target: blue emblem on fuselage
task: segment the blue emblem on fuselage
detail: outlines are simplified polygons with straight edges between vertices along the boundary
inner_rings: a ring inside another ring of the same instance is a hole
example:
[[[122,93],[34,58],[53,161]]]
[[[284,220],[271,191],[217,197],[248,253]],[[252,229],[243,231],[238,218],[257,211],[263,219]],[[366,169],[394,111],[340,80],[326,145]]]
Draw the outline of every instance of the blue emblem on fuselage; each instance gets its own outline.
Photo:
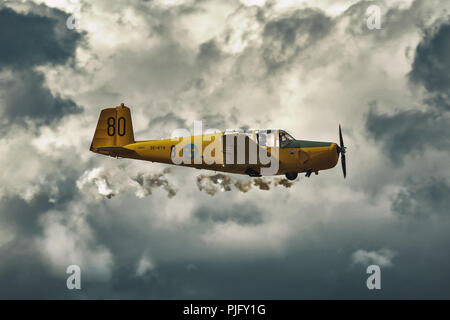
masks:
[[[198,147],[193,144],[189,144],[183,147],[183,156],[184,158],[189,160],[193,159],[197,156],[198,152]]]

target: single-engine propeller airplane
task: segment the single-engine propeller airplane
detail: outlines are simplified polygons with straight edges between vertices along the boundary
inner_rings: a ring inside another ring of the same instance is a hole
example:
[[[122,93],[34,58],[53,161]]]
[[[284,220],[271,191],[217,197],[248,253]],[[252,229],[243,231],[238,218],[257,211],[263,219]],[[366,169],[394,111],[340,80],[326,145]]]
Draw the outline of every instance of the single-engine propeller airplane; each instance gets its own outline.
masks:
[[[317,175],[319,171],[335,167],[340,155],[344,179],[346,175],[346,150],[342,135],[341,127],[339,124],[339,143],[299,140],[295,139],[285,131],[280,129],[254,130],[230,130],[157,140],[135,141],[130,109],[122,104],[114,108],[106,108],[101,111],[95,133],[90,148],[92,152],[119,158],[129,158],[169,164],[173,164],[203,169],[239,174],[245,174],[255,178],[264,175],[285,175],[288,180],[295,180],[299,173],[305,173],[306,177],[310,177],[313,172]],[[275,170],[269,170],[273,163],[276,163]]]

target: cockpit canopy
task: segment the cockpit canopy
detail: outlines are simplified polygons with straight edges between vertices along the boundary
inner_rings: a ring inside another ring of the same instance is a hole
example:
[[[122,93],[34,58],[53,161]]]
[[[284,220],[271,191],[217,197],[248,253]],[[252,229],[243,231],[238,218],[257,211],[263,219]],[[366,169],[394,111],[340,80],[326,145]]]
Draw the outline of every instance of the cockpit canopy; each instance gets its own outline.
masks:
[[[283,130],[279,130],[279,137],[280,145],[282,148],[289,144],[290,142],[295,140],[290,134]]]
[[[280,147],[282,148],[289,144],[290,142],[295,140],[291,135],[284,130],[274,129],[257,130],[249,129],[236,129],[232,130],[226,130],[225,135],[235,134],[233,135],[245,134],[250,139],[257,143],[261,146],[270,147]]]

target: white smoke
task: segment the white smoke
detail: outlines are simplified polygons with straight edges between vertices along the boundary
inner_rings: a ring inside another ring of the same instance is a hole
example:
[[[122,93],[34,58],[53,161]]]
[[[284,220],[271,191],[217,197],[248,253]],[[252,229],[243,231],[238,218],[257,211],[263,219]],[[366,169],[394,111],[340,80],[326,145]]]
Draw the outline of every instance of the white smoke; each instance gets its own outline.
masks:
[[[92,195],[99,199],[106,198],[110,199],[119,194],[128,191],[132,191],[137,198],[143,198],[152,194],[152,190],[155,188],[163,188],[167,193],[169,198],[170,198],[176,195],[176,190],[169,182],[165,175],[169,173],[170,169],[166,169],[158,173],[146,173],[140,172],[135,175],[131,175],[124,169],[115,167],[106,169],[103,167],[99,167],[90,170],[86,170],[83,174],[77,181],[77,186],[79,190],[85,194]]]
[[[274,187],[279,186],[283,186],[286,188],[290,188],[298,179],[291,181],[285,178],[276,177],[272,178],[262,177],[264,178],[254,178],[245,182],[239,179],[232,178],[230,175],[226,175],[221,173],[209,175],[203,174],[197,176],[197,186],[200,191],[203,191],[212,196],[216,195],[219,192],[228,192],[233,190],[233,188],[241,192],[246,193],[254,187],[266,191],[271,189],[271,183]]]
[[[134,181],[138,183],[139,186],[137,191],[135,193],[138,198],[143,198],[151,194],[152,194],[152,189],[156,187],[161,187],[167,191],[169,199],[176,195],[175,189],[170,185],[168,181],[165,177],[165,174],[169,173],[170,169],[166,168],[160,173],[154,174],[150,174],[138,173],[136,177],[133,178]]]

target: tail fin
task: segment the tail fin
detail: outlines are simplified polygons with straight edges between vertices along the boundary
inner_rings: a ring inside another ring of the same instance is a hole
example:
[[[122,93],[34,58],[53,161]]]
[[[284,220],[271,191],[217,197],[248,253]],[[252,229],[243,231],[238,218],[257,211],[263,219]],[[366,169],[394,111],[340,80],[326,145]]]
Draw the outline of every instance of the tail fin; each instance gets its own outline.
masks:
[[[130,109],[122,104],[114,108],[108,108],[101,111],[96,130],[91,145],[90,150],[94,152],[98,152],[98,148],[105,147],[118,147],[134,143],[135,142]]]

